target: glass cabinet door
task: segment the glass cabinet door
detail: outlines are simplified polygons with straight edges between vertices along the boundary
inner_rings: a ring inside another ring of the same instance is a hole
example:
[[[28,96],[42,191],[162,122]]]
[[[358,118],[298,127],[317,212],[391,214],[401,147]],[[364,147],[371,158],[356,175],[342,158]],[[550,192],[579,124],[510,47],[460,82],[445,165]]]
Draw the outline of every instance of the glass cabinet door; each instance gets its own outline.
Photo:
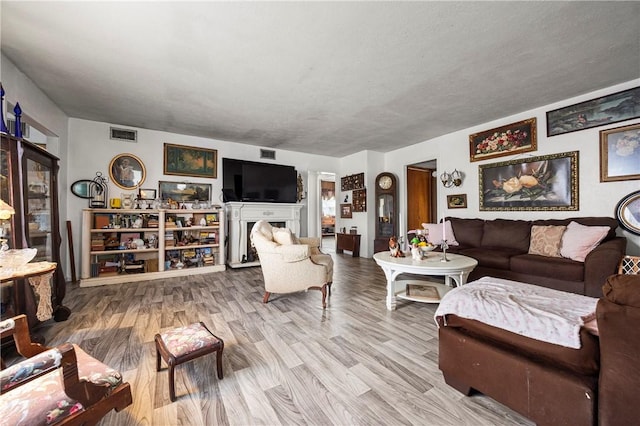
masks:
[[[51,167],[43,163],[27,157],[25,163],[24,174],[26,188],[25,209],[25,215],[27,243],[29,247],[38,249],[35,261],[54,261],[52,245],[53,245],[51,220],[52,222],[52,200],[51,196],[52,180],[52,172]]]

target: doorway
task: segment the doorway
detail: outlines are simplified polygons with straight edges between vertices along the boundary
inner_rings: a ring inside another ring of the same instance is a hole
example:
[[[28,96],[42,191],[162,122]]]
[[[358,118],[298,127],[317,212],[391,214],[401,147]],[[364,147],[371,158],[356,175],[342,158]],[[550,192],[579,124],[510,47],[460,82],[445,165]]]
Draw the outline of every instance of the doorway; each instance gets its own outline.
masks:
[[[335,248],[336,205],[335,192],[335,174],[323,173],[320,176],[320,217],[322,241],[322,249],[329,250],[334,250]]]
[[[437,220],[437,168],[436,159],[407,166],[407,230],[422,229],[422,223],[435,223]]]

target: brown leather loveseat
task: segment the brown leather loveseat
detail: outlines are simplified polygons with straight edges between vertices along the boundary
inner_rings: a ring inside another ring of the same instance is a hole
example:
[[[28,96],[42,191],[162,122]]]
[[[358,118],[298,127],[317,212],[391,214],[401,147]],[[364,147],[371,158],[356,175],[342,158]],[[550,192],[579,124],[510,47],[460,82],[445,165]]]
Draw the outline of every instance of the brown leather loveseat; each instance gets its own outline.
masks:
[[[609,217],[584,217],[561,219],[535,220],[531,221],[500,219],[491,220],[456,218],[446,218],[451,221],[453,232],[459,245],[449,247],[449,251],[471,257],[478,261],[478,265],[469,276],[469,281],[488,276],[538,285],[564,291],[595,297],[602,296],[602,286],[607,277],[615,273],[626,248],[626,238],[616,236],[617,220]],[[529,253],[532,226],[567,225],[573,221],[586,226],[608,226],[610,230],[602,242],[581,262],[562,257],[549,257]]]

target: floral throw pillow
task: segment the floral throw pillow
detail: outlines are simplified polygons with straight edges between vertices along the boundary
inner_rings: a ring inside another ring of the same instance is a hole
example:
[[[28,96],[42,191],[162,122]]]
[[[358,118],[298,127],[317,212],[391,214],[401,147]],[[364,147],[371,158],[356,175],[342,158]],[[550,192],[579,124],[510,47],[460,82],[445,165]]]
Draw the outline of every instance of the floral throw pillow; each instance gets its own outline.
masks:
[[[566,229],[566,226],[546,226],[532,225],[530,243],[528,254],[533,254],[552,257],[562,257],[560,251],[561,247],[562,237]]]

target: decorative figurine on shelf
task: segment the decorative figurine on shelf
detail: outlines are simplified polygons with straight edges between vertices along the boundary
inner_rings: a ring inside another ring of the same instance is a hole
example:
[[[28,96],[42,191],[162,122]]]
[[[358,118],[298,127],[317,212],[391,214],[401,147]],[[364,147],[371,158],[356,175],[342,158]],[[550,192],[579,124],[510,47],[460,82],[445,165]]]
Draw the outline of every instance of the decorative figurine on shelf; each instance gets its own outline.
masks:
[[[4,119],[3,112],[4,96],[5,92],[1,84],[0,85],[0,133],[10,134],[9,133],[9,131],[5,124]]]
[[[399,244],[396,236],[392,236],[389,240],[389,248],[391,255],[391,257],[405,257],[405,256],[401,249],[400,244]]]

